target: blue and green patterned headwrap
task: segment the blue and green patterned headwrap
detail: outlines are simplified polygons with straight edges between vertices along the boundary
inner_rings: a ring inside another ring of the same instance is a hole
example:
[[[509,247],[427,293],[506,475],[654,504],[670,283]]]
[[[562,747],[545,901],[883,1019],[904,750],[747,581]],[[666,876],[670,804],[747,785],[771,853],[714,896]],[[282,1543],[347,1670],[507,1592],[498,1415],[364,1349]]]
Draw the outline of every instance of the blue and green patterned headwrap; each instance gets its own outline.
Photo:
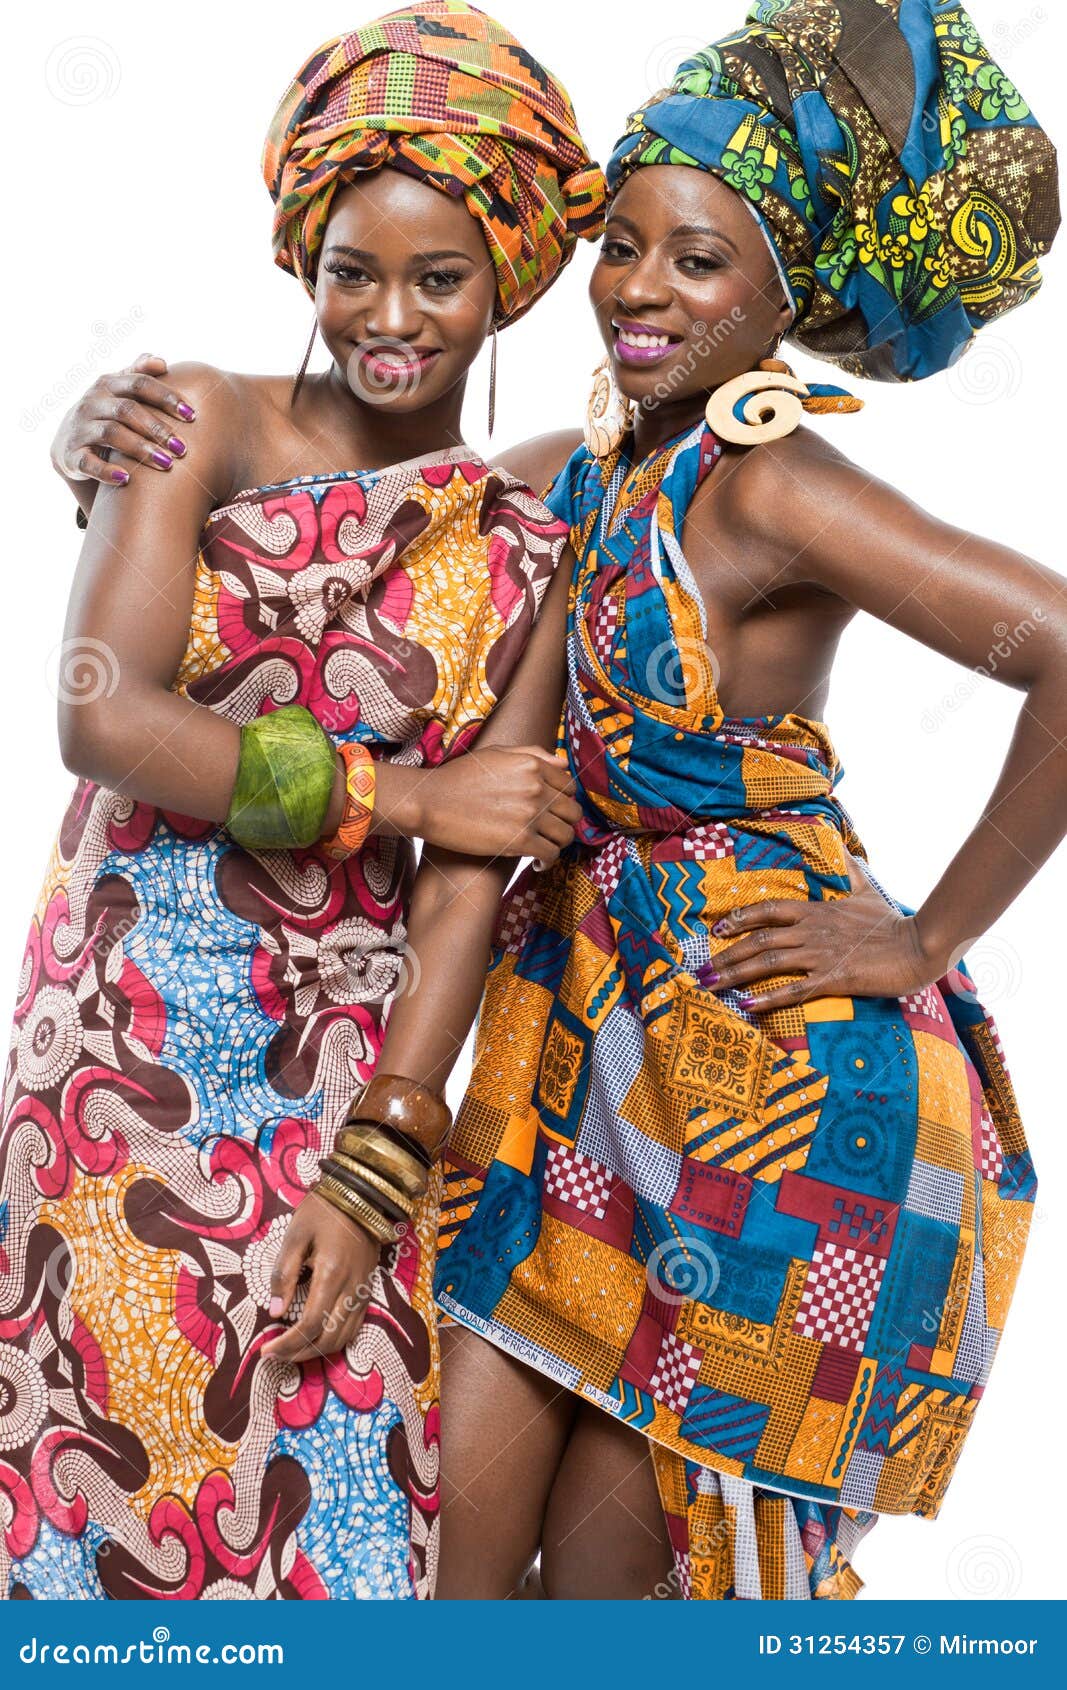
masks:
[[[671,86],[634,114],[607,167],[612,191],[639,165],[685,165],[710,171],[743,195],[763,225],[795,312],[789,339],[854,374],[884,380],[918,379],[944,369],[958,357],[983,325],[1030,298],[1042,284],[1037,258],[1049,249],[1060,222],[1055,149],[1013,83],[992,59],[964,8],[947,0],[755,0],[744,28],[683,62]]]

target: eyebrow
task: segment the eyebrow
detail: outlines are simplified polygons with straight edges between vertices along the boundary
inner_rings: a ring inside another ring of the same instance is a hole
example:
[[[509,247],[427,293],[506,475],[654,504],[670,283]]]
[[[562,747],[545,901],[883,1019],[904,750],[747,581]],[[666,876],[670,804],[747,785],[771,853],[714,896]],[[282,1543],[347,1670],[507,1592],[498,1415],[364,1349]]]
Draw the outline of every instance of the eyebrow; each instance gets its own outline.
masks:
[[[461,259],[472,263],[476,261],[471,254],[457,250],[414,253],[410,254],[413,262],[440,262],[447,259]],[[363,260],[374,260],[374,253],[339,243],[331,243],[328,252]]]
[[[685,224],[672,228],[669,238],[700,236],[720,241],[729,246],[737,253],[739,250],[735,242],[723,231],[714,229],[708,226],[693,224]],[[638,226],[622,214],[613,213],[607,221],[625,225],[636,232]]]

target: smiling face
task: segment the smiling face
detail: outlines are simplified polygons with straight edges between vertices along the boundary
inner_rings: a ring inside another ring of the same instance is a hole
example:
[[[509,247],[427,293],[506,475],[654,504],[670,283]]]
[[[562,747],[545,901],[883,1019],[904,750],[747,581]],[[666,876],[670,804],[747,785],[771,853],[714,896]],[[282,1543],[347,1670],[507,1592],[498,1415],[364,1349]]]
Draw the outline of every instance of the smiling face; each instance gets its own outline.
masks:
[[[590,296],[619,390],[649,414],[663,412],[664,421],[697,412],[707,394],[721,382],[751,369],[772,352],[792,315],[764,235],[740,195],[713,175],[698,168],[672,165],[638,167],[614,195],[600,252],[590,283]]]
[[[358,400],[393,414],[413,414],[449,397],[454,400],[489,332],[497,296],[495,273],[480,226],[462,201],[392,168],[381,168],[339,189],[333,199],[319,261],[315,299],[319,330],[340,371]]]

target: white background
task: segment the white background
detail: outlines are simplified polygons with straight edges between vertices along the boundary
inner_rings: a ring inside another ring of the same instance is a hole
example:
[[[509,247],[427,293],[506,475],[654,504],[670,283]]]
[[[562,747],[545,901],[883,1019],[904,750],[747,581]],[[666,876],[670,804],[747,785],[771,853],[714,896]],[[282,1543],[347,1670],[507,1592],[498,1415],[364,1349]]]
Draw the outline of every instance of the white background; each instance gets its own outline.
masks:
[[[20,10],[7,84],[6,308],[7,539],[3,564],[5,799],[0,951],[4,1015],[9,1017],[28,922],[72,779],[60,762],[55,731],[54,658],[79,543],[71,502],[48,465],[48,447],[57,420],[91,378],[148,350],[244,370],[295,370],[310,326],[311,307],[298,285],[271,265],[269,200],[258,170],[263,132],[285,84],[314,47],[366,19],[358,3],[136,5],[117,0],[101,11],[54,0]],[[1067,1229],[1063,1109],[1064,853],[968,953],[983,998],[999,1021],[1042,1183],[1029,1251],[993,1378],[938,1521],[881,1519],[856,1556],[868,1597],[1062,1597],[1064,1264]],[[1062,568],[1064,359],[1067,234],[1036,302],[992,328],[957,371],[913,388],[865,387],[866,411],[822,423],[846,452],[935,512]],[[975,821],[1007,748],[1020,698],[863,617],[844,640],[827,715],[848,771],[841,790],[884,885],[915,907]],[[610,6],[567,0],[496,0],[495,12],[567,85],[594,155],[604,160],[628,112],[668,79],[680,58],[741,22],[745,0],[617,0]],[[592,255],[586,248],[536,312],[501,337],[496,444],[579,421],[598,348],[584,292]],[[1058,7],[974,0],[970,11],[991,48],[1057,139],[1067,36]],[[466,438],[483,448],[487,355],[471,383]]]

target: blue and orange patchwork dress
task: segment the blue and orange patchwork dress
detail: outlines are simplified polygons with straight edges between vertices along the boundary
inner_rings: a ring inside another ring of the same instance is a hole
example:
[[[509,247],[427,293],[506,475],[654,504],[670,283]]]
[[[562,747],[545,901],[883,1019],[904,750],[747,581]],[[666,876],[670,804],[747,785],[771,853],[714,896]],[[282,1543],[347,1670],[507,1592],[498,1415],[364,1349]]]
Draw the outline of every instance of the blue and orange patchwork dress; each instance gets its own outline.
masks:
[[[733,908],[772,898],[831,899],[849,895],[846,849],[863,852],[834,790],[842,772],[825,725],[796,715],[729,719],[718,704],[705,609],[680,545],[686,509],[721,450],[704,423],[635,465],[624,446],[604,462],[579,449],[547,499],[569,527],[577,561],[569,622],[569,683],[561,737],[585,813],[576,842],[551,871],[517,880],[502,911],[478,1032],[474,1072],[449,1148],[436,1295],[448,1314],[650,1437],[682,1595],[693,1598],[853,1597],[862,1584],[850,1556],[879,1514],[936,1515],[987,1379],[1017,1277],[1037,1193],[1034,1170],[995,1028],[964,967],[907,998],[824,998],[770,1014],[745,1012],[735,991],[713,991],[714,923]]]

